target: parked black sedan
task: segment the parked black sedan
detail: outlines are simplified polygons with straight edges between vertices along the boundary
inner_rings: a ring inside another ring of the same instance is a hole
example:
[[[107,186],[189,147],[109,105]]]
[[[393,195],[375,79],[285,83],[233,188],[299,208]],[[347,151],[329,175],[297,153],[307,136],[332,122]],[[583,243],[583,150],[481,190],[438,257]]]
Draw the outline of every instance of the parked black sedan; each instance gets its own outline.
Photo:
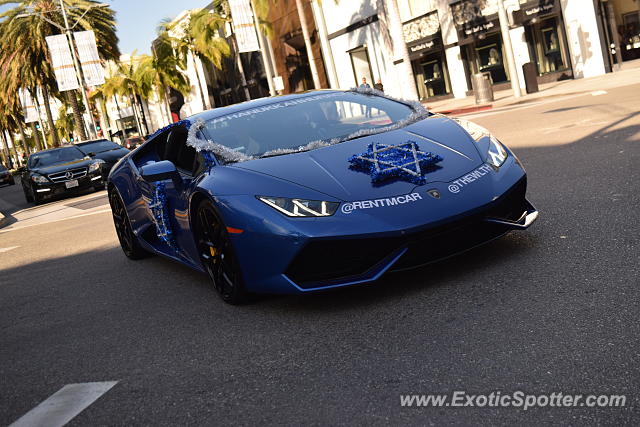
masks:
[[[4,165],[0,164],[0,185],[14,185],[15,183],[13,175],[11,173]]]
[[[102,165],[102,174],[105,182],[111,169],[119,160],[131,151],[114,142],[104,139],[96,140],[82,142],[74,145],[86,155],[94,159],[99,159],[105,161]]]
[[[74,146],[64,146],[64,147],[41,151],[30,155],[26,167],[22,169],[21,181],[26,200],[38,204],[49,198],[59,195],[91,188],[99,190],[104,188],[102,169],[104,161],[99,159],[93,159]]]

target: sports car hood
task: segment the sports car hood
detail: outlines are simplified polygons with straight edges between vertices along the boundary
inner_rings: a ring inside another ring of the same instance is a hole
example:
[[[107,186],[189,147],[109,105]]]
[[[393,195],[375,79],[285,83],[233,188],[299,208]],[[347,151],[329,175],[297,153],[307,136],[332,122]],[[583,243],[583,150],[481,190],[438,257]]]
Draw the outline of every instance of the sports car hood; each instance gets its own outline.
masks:
[[[370,143],[396,145],[412,141],[417,143],[421,151],[428,152],[441,156],[443,160],[437,164],[437,169],[425,175],[427,187],[430,182],[449,182],[479,166],[482,162],[477,149],[468,134],[452,120],[442,116],[434,116],[400,129],[360,138],[315,150],[237,163],[234,167],[251,170],[305,186],[344,201],[352,201],[385,197],[410,193],[417,184],[401,180],[393,180],[383,185],[373,186],[370,174],[350,169],[349,157],[366,152]]]

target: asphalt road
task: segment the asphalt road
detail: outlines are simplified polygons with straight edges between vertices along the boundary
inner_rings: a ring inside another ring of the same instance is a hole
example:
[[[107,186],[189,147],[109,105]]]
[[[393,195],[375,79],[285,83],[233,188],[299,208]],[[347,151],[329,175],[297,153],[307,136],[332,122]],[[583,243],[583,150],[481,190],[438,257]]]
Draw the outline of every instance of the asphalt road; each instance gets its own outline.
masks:
[[[0,232],[0,252],[0,268],[0,425],[15,421],[66,384],[113,380],[119,383],[72,420],[70,425],[214,425],[239,424],[318,425],[322,424],[393,425],[495,424],[506,425],[638,425],[640,421],[640,213],[640,85],[618,88],[596,96],[588,94],[472,116],[514,149],[529,172],[529,197],[542,214],[529,231],[512,234],[479,249],[423,269],[387,276],[379,284],[304,297],[268,297],[238,308],[223,304],[209,287],[206,277],[158,257],[135,262],[126,259],[118,246],[110,215],[105,212]],[[628,396],[625,408],[452,408],[402,408],[400,394],[449,393],[458,389],[472,394],[507,393],[622,394]],[[18,188],[0,188],[0,200],[17,200]]]

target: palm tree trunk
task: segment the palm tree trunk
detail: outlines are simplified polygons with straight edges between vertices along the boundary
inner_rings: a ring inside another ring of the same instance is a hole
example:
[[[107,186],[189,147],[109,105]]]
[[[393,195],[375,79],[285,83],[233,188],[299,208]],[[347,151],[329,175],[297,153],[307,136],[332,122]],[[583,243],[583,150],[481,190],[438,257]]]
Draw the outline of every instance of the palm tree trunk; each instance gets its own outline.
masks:
[[[144,100],[140,97],[141,96],[137,94],[135,98],[140,110],[142,121],[142,123],[145,129],[145,134],[149,134],[149,128],[147,118],[144,109],[144,103],[143,105]]]
[[[130,91],[129,94],[129,98],[132,110],[133,111],[137,129],[139,134],[143,136],[142,129],[142,128],[137,112],[134,96],[132,91]]]
[[[57,132],[54,120],[53,119],[50,103],[50,96],[48,88],[46,85],[43,85],[43,94],[45,106],[45,110],[51,133],[52,137],[53,146],[56,147],[60,146],[60,141]]]
[[[240,77],[242,87],[243,87],[246,100],[247,101],[251,100],[250,94],[248,89],[241,56],[240,55],[236,38],[235,34],[232,35],[233,48],[236,61]]]
[[[26,133],[22,124],[18,125],[22,138],[22,144],[24,152],[25,160],[29,156],[30,152],[27,141],[27,138]]]
[[[5,135],[4,130],[0,130],[3,146],[4,151],[7,163],[7,165],[9,169],[13,169],[13,163],[9,149],[8,142]]]
[[[201,83],[200,75],[197,66],[196,57],[195,59],[195,54],[191,53],[192,57],[193,64],[197,79],[198,87],[200,94],[202,102],[203,111],[207,110],[208,108],[205,99],[204,94]]]
[[[5,134],[8,141],[11,142],[11,145],[13,149],[13,154],[18,163],[19,166],[20,164],[20,160],[15,143],[15,140],[14,140],[10,131],[6,131]],[[11,147],[10,150],[11,152]]]
[[[71,105],[76,126],[78,132],[82,140],[86,140],[88,139],[84,122],[79,106],[77,99],[75,90],[73,91],[66,91],[68,101]]]
[[[171,110],[170,101],[169,102],[168,92],[167,88],[163,86],[163,91],[164,99],[165,101],[168,114],[168,124],[173,123],[173,118]]]
[[[296,0],[296,4],[299,18],[302,29],[303,36],[306,48],[307,55],[315,89],[320,89],[321,87],[318,71],[315,60],[315,57],[313,53],[305,12],[303,6],[302,0]]]
[[[31,122],[30,125],[32,132],[32,134],[36,142],[36,146],[38,150],[38,151],[43,150],[43,143],[41,139],[41,137],[36,127],[36,126],[35,122]]]
[[[403,97],[414,100],[419,99],[415,82],[414,74],[412,68],[406,43],[404,43],[403,34],[402,23],[398,6],[397,0],[386,0],[387,11],[388,13],[390,35],[393,41],[394,64],[397,69]]]

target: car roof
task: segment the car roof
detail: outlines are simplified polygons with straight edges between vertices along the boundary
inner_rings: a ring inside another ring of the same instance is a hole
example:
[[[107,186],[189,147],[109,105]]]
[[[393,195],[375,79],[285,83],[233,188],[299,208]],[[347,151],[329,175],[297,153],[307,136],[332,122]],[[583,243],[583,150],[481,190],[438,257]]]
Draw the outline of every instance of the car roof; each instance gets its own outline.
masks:
[[[254,108],[256,108],[278,102],[283,102],[303,98],[317,94],[324,94],[346,92],[346,91],[327,89],[323,90],[312,90],[294,94],[282,95],[261,98],[227,106],[219,107],[196,114],[185,119],[192,122],[202,119],[206,121],[214,118],[219,117]]]

